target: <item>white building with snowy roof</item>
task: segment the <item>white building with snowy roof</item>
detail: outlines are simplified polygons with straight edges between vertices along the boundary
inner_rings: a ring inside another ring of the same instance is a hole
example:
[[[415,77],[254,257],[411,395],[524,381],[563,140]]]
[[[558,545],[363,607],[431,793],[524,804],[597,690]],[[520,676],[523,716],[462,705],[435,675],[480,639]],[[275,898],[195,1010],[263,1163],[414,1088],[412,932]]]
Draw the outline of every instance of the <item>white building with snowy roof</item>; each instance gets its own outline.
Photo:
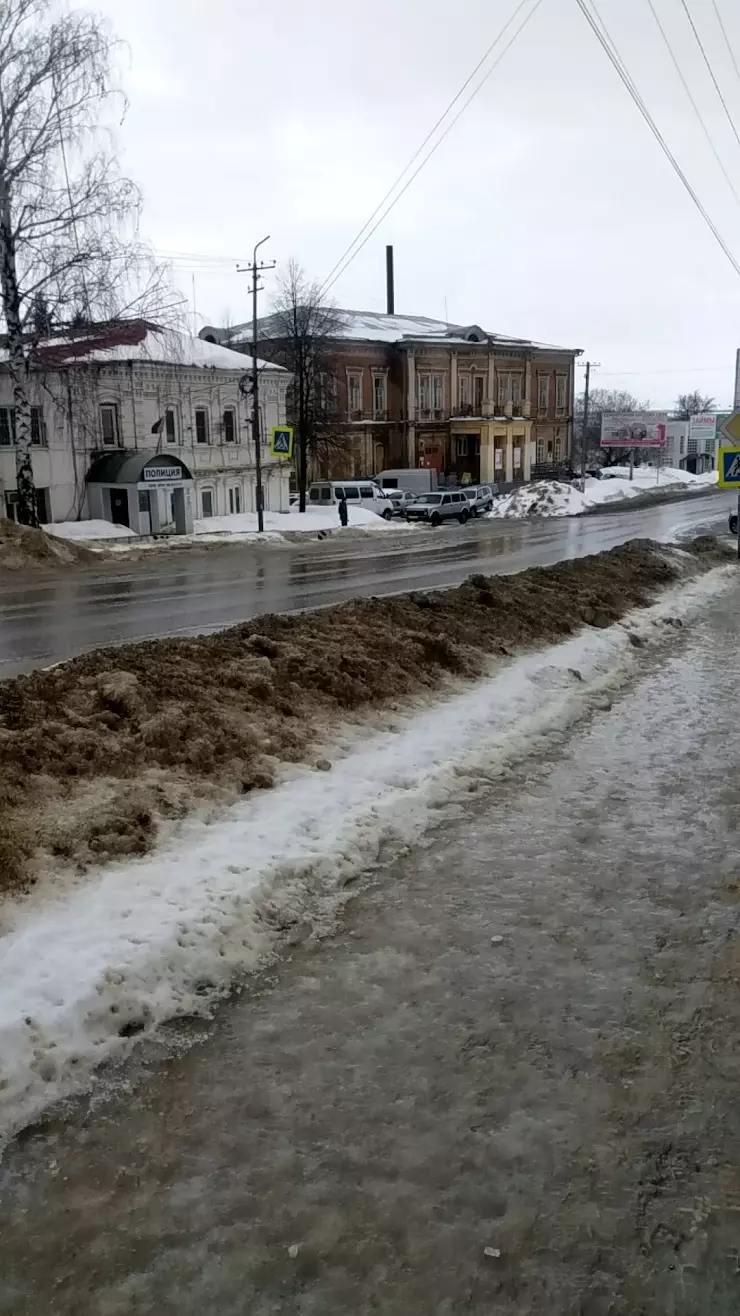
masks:
[[[142,533],[175,531],[194,518],[256,511],[255,455],[251,419],[251,397],[239,387],[251,364],[237,351],[139,320],[87,329],[73,336],[42,342],[31,353],[30,389],[32,405],[33,465],[41,523],[86,519],[91,515],[123,524]],[[290,469],[286,461],[269,457],[270,429],[285,422],[289,373],[277,364],[261,361],[259,385],[265,510],[288,510]],[[14,518],[17,500],[15,474],[15,414],[7,361],[0,356],[0,511]],[[133,483],[127,478],[140,466],[139,477]]]

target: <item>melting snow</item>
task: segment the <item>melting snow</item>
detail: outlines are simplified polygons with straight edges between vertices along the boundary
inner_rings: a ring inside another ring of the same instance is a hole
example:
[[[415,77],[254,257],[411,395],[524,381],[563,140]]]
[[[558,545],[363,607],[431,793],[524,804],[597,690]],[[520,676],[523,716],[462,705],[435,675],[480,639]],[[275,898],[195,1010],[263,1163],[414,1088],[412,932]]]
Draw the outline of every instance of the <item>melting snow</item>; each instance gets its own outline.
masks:
[[[27,897],[6,901],[2,909],[0,1021],[0,1129],[7,1133],[37,1115],[53,1099],[91,1085],[96,1065],[132,1044],[125,1039],[180,1014],[203,1013],[243,975],[271,956],[281,928],[296,921],[329,922],[342,901],[345,884],[378,861],[380,852],[390,855],[416,843],[440,809],[468,795],[469,782],[489,782],[599,704],[604,691],[622,686],[641,659],[622,626],[589,633],[522,659],[430,711],[397,719],[395,730],[346,732],[329,752],[335,765],[329,773],[306,767],[288,768],[282,785],[249,798],[212,826],[191,818],[175,840],[145,859],[117,863],[79,878],[69,874],[42,880]],[[629,619],[630,630],[668,639],[673,629],[653,624],[662,615],[685,613],[725,584],[726,573],[712,573]]]

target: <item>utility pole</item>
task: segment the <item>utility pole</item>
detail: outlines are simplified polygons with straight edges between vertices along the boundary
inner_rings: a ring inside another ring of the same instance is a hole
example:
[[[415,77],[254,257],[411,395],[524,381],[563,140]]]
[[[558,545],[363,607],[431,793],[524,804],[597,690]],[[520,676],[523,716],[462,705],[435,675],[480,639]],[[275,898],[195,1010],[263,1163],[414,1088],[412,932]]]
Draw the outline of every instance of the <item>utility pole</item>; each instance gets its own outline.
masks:
[[[587,458],[587,433],[589,417],[590,387],[590,382],[591,370],[599,367],[600,363],[596,362],[586,361],[585,366],[586,373],[585,377],[584,404],[581,441],[581,477],[585,485]]]
[[[264,533],[264,517],[259,399],[259,373],[258,369],[257,320],[258,291],[263,287],[258,282],[262,271],[275,268],[276,262],[257,262],[257,250],[270,239],[268,235],[255,245],[251,265],[245,268],[251,273],[253,306],[252,325],[253,330],[252,359],[252,380],[251,384],[252,404],[252,430],[255,453],[256,483],[256,498],[258,522],[258,533]],[[243,267],[237,267],[238,272],[245,272]]]

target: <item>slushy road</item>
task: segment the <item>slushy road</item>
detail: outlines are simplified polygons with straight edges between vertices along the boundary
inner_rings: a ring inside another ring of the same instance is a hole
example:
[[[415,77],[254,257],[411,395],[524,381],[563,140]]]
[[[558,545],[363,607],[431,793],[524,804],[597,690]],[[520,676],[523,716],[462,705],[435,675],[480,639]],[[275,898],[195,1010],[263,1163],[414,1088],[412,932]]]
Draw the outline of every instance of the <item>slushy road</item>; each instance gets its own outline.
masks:
[[[154,553],[136,561],[108,561],[88,567],[0,577],[0,677],[9,677],[95,648],[152,638],[211,632],[261,614],[323,606],[352,598],[458,585],[471,573],[504,574],[606,550],[635,537],[670,539],[723,527],[734,495],[713,493],[681,502],[584,517],[530,521],[477,521],[466,527],[447,527],[341,541],[339,537],[287,547],[243,545]]]

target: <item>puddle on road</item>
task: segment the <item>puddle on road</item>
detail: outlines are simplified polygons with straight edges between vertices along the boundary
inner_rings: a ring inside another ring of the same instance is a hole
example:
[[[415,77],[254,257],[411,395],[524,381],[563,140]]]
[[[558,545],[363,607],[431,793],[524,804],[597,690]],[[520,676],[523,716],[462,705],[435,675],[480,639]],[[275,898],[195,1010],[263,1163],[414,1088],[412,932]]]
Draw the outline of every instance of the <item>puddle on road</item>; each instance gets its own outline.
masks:
[[[222,1009],[201,1046],[154,1064],[146,1083],[12,1149],[3,1168],[0,1313],[88,1316],[300,1313],[305,1316],[483,1313],[630,1313],[724,1316],[739,1309],[737,1047],[740,1006],[738,799],[739,734],[726,710],[737,677],[740,620],[726,597],[661,661],[649,659],[638,685],[591,723],[493,787],[481,785],[457,820],[443,822],[420,850],[380,872],[349,908],[343,933],[319,947],[298,946],[279,968]]]

